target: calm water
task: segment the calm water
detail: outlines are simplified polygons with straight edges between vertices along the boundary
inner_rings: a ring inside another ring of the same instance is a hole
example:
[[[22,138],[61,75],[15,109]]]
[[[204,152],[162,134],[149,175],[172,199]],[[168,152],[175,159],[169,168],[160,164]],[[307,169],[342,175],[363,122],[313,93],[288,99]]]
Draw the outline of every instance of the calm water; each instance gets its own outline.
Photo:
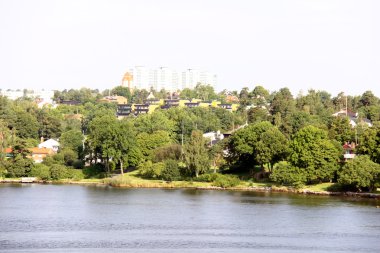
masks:
[[[187,190],[137,189],[120,189],[105,187],[66,185],[36,185],[0,185],[0,252],[231,252],[380,252],[380,209],[375,207],[380,203],[372,200],[367,201],[329,197],[243,192]]]

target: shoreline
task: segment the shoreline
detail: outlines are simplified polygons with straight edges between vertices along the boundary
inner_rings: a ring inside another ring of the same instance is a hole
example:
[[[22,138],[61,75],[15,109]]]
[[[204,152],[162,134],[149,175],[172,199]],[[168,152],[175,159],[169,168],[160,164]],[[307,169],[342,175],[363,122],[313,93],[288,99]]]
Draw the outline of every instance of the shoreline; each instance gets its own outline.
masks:
[[[80,185],[108,186],[118,188],[133,188],[137,189],[140,188],[173,189],[188,189],[203,190],[236,191],[259,192],[268,192],[287,193],[307,195],[331,196],[346,197],[350,197],[372,199],[380,200],[380,194],[376,193],[358,192],[340,192],[318,191],[314,191],[307,189],[297,189],[289,187],[281,186],[283,187],[271,186],[259,187],[255,186],[245,187],[235,187],[225,188],[213,186],[203,186],[181,185],[175,185],[171,183],[167,185],[148,184],[138,185],[123,184],[117,185],[113,185],[109,182],[99,181],[48,181],[38,180],[30,182],[24,182],[20,179],[0,179],[0,184],[57,184]]]

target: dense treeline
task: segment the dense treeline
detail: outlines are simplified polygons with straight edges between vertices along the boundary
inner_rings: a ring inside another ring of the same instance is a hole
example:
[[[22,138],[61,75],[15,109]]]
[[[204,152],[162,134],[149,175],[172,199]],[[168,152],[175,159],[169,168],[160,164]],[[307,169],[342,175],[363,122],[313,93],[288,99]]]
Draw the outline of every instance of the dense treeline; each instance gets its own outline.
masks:
[[[151,114],[132,116],[120,120],[116,118],[116,104],[97,101],[105,95],[125,96],[130,102],[141,103],[151,91],[157,98],[166,98],[172,95],[164,90],[156,91],[137,90],[132,93],[123,86],[102,92],[88,89],[56,91],[54,98],[58,103],[62,101],[77,101],[76,105],[60,105],[56,108],[50,107],[38,108],[32,100],[24,98],[13,101],[0,96],[0,133],[1,147],[0,176],[16,177],[25,176],[37,176],[45,180],[67,178],[103,177],[112,173],[122,173],[128,169],[138,169],[141,177],[161,179],[168,181],[184,179],[211,181],[220,186],[229,186],[238,184],[237,178],[225,174],[247,175],[258,180],[263,179],[286,185],[298,186],[323,182],[337,182],[346,189],[371,190],[375,188],[380,176],[380,100],[369,90],[358,96],[347,96],[341,93],[334,97],[324,91],[310,90],[305,94],[292,95],[287,87],[271,93],[262,86],[257,86],[252,89],[244,88],[240,91],[216,93],[211,86],[199,85],[193,90],[187,88],[179,93],[179,98],[226,101],[228,97],[235,96],[240,100],[240,108],[234,113],[221,108],[187,108],[175,107],[165,110],[157,109]],[[58,138],[61,145],[59,153],[45,159],[42,164],[34,164],[29,157],[28,148],[37,146],[41,138]],[[356,143],[355,152],[361,156],[347,162],[343,162],[343,143]],[[211,145],[201,134],[214,131],[231,134],[231,136]],[[333,113],[346,108],[358,113],[354,128],[350,123],[349,117],[334,117]],[[12,153],[7,159],[5,150],[12,146]],[[366,124],[365,119],[372,121],[373,127]],[[226,175],[212,174],[217,171]]]

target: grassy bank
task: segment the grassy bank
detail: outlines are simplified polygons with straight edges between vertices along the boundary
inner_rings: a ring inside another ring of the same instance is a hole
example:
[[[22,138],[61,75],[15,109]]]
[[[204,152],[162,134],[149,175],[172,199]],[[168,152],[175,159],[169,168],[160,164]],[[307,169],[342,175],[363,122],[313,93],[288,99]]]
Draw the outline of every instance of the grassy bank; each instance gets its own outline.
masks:
[[[161,180],[146,179],[139,177],[138,172],[134,171],[110,178],[98,179],[84,179],[78,180],[66,179],[54,181],[39,181],[37,182],[46,183],[79,184],[87,185],[91,184],[96,185],[107,185],[115,187],[136,188],[182,188],[205,189],[224,189],[220,187],[216,187],[210,182],[184,181],[176,181],[168,182]],[[295,189],[291,187],[273,185],[273,183],[255,182],[248,180],[242,180],[239,185],[226,189],[244,191],[262,191],[285,192],[304,194],[333,195],[347,195],[343,192],[334,192],[330,189],[334,189],[334,183],[324,183],[306,186],[299,189]],[[21,178],[0,178],[1,182],[6,183],[21,183]],[[380,198],[380,188],[376,192],[368,193],[357,193],[359,197],[362,195],[378,195],[375,197]],[[356,193],[350,193],[350,196]]]

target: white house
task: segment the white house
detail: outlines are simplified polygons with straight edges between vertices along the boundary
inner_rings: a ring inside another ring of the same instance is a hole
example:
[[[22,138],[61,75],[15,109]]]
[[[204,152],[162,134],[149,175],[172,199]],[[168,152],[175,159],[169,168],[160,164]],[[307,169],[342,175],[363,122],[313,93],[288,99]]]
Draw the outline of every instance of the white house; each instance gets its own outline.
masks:
[[[333,116],[338,117],[348,117],[350,124],[352,127],[356,127],[358,125],[356,124],[362,123],[367,125],[370,127],[372,127],[372,122],[368,119],[364,118],[360,118],[357,112],[356,113],[349,110],[346,110],[344,109],[340,111],[333,114]]]
[[[45,141],[40,143],[38,146],[40,148],[49,148],[53,150],[55,152],[57,152],[59,148],[60,145],[59,142],[53,139],[49,139]]]
[[[209,145],[213,145],[220,141],[220,140],[224,139],[224,135],[219,132],[221,131],[216,131],[218,132],[211,132],[205,133],[204,132],[203,137],[208,139],[210,140]]]

